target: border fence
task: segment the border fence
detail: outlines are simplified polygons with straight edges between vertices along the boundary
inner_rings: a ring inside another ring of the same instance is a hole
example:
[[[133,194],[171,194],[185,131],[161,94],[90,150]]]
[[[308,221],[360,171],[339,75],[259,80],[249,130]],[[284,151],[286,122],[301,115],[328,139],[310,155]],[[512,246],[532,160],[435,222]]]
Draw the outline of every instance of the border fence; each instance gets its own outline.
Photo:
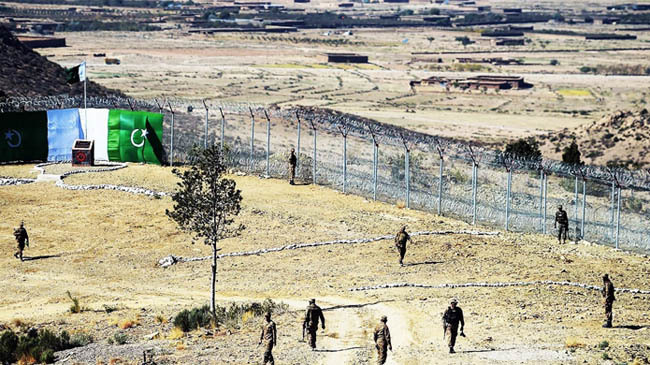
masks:
[[[89,108],[115,108],[153,111],[165,114],[164,132],[166,159],[172,165],[186,163],[192,147],[220,144],[230,167],[252,174],[281,178],[288,177],[288,151],[295,147],[298,158],[297,178],[303,182],[329,186],[342,192],[462,219],[473,224],[481,224],[519,232],[554,233],[554,216],[557,205],[564,205],[570,220],[569,240],[585,240],[622,249],[650,252],[650,170],[630,170],[600,166],[572,165],[552,160],[525,160],[495,150],[417,132],[352,115],[314,107],[280,107],[210,100],[130,99],[118,97],[91,97],[87,100]],[[11,98],[0,101],[0,112],[83,107],[83,98],[59,96],[38,98]]]

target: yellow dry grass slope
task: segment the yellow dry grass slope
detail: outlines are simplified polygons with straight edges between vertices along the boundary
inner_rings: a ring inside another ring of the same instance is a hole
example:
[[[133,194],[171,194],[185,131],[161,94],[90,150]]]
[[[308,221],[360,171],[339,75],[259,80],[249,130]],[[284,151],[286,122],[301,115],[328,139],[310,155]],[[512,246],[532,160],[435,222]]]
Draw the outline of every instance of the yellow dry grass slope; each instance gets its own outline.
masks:
[[[325,348],[361,348],[365,351],[333,351],[314,355],[319,363],[364,364],[371,360],[370,329],[382,313],[388,315],[395,347],[389,358],[392,364],[456,363],[489,364],[518,359],[528,363],[597,363],[604,352],[593,346],[605,339],[611,344],[607,354],[621,362],[648,355],[650,340],[649,295],[619,294],[615,307],[615,325],[626,326],[608,330],[600,328],[603,315],[600,293],[574,288],[538,286],[511,288],[423,289],[410,288],[350,293],[352,287],[399,282],[431,284],[473,282],[555,280],[600,285],[600,275],[608,271],[617,287],[649,289],[650,264],[646,257],[588,245],[557,245],[551,236],[505,233],[496,237],[476,237],[464,235],[415,237],[406,256],[406,267],[400,267],[391,240],[355,245],[335,245],[220,260],[217,288],[220,301],[272,298],[300,308],[308,298],[317,297],[324,307],[341,306],[326,312],[330,334],[321,340]],[[4,294],[0,299],[0,324],[17,318],[35,323],[46,323],[93,332],[105,327],[112,315],[100,313],[105,304],[121,308],[120,320],[132,320],[143,307],[152,316],[128,331],[153,331],[161,324],[153,319],[163,313],[171,316],[183,308],[205,304],[209,296],[209,262],[181,263],[164,270],[155,265],[159,259],[170,254],[188,257],[210,255],[210,249],[180,231],[163,213],[173,205],[170,198],[157,199],[112,191],[65,191],[48,182],[0,188],[0,227],[6,252],[0,258],[0,274]],[[290,186],[283,181],[234,176],[244,198],[240,220],[247,226],[241,237],[220,242],[223,253],[273,247],[294,243],[379,236],[393,233],[406,223],[410,231],[471,228],[468,224],[422,212],[404,209],[310,185]],[[129,168],[109,173],[78,175],[65,180],[70,184],[103,182],[169,190],[176,184],[169,168],[131,164]],[[468,351],[448,359],[442,339],[440,316],[450,297],[458,297],[466,315],[468,339],[460,339],[457,350]],[[25,220],[32,244],[25,254],[38,259],[20,263],[10,255],[14,244],[10,233],[20,220]],[[283,336],[278,356],[290,357],[300,335],[299,319],[284,316],[278,320]],[[247,363],[249,356],[237,357],[239,352],[254,353],[254,342],[231,344],[227,336],[205,341],[219,341],[219,353],[232,360],[216,363]],[[74,315],[66,314],[69,306],[68,289],[86,310]],[[2,166],[0,176],[18,168]],[[258,332],[245,335],[254,338]]]

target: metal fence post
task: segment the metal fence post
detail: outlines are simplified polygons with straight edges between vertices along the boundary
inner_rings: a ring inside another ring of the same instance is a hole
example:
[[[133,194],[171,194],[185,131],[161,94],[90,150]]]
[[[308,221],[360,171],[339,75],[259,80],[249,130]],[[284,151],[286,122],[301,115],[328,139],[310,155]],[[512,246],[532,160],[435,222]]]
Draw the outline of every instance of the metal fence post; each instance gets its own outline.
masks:
[[[582,210],[581,229],[581,237],[584,238],[585,236],[585,228],[584,230],[585,222],[586,202],[586,179],[583,178],[583,193]]]
[[[221,133],[220,144],[220,148],[222,155],[224,152],[225,124],[225,116],[221,107],[219,109],[222,117],[221,124]]]
[[[206,103],[205,104],[205,99],[202,101],[206,111],[205,118],[204,145],[204,149],[207,149],[208,142],[208,138],[209,132],[208,133],[209,123],[209,109]]]
[[[249,107],[250,114],[251,118],[251,139],[250,146],[249,167],[249,172],[253,172],[254,158],[254,132],[255,120],[252,108]]]
[[[300,170],[299,166],[300,162],[300,147],[301,127],[301,123],[300,118],[297,112],[296,111],[297,123],[297,146],[296,153],[296,167],[299,172]]]
[[[343,193],[346,194],[347,178],[347,135],[344,135],[343,140],[344,138],[343,155]]]
[[[171,120],[170,151],[170,167],[171,165],[173,168],[174,155],[174,114],[175,114],[170,102],[167,99],[168,106],[170,110],[171,116]]]
[[[378,150],[379,146],[376,142],[373,136],[373,191],[373,200],[377,200],[377,190],[378,170]]]
[[[616,223],[616,230],[615,245],[616,249],[619,249],[619,242],[620,222],[620,218],[621,198],[621,190],[620,185],[617,189],[617,196],[618,194],[617,201],[617,209],[616,216],[617,214]]]
[[[614,208],[615,202],[614,203],[615,195],[615,183],[616,182],[612,181],[611,190],[611,196],[610,217],[610,225],[609,230],[610,238],[614,236],[614,224],[615,206]]]
[[[477,165],[473,161],[472,166],[472,225],[475,225],[476,223],[477,208],[476,203],[477,181]]]
[[[444,160],[441,155],[440,161],[439,174],[438,200],[438,215],[441,215],[442,201],[443,180],[443,176]]]
[[[313,131],[313,155],[312,172],[313,184],[316,185],[317,181],[316,173],[317,155],[317,131],[315,126],[312,121],[310,121]]]
[[[579,202],[578,187],[578,176],[576,173],[575,179],[574,194],[575,192],[574,201],[574,218],[576,226],[575,227],[576,243],[581,237],[581,233],[578,224],[579,224],[578,217],[578,206]]]
[[[270,177],[270,150],[271,128],[271,121],[266,110],[264,110],[265,116],[267,120],[267,136],[266,157],[266,177]]]
[[[506,209],[505,230],[508,231],[509,229],[510,207],[511,184],[512,173],[512,170],[508,168],[507,185],[507,190]]]
[[[544,174],[544,187],[543,208],[543,234],[547,234],[547,202],[548,202],[547,198],[548,174]]]
[[[544,184],[544,180],[545,176],[543,168],[541,171],[540,169],[540,196],[539,205],[540,226],[540,230],[543,234],[544,232],[543,209]]]
[[[405,172],[406,194],[406,208],[410,208],[410,155],[409,150],[405,144],[404,148],[405,152]]]

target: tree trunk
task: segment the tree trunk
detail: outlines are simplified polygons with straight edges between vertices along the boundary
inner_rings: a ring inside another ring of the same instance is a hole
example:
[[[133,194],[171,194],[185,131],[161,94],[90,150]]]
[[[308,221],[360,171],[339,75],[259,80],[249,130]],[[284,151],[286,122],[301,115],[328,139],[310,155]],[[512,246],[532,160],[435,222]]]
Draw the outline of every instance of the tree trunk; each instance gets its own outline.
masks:
[[[216,242],[212,246],[212,263],[211,267],[212,271],[211,282],[211,293],[210,310],[212,314],[214,319],[216,320],[216,311],[215,298],[216,284],[217,262],[217,251]]]

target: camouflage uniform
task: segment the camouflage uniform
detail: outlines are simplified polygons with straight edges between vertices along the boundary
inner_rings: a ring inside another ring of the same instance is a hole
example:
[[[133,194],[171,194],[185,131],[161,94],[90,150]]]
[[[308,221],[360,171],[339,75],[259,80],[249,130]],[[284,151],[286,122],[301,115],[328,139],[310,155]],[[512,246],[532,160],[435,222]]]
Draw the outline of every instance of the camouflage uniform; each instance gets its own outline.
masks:
[[[268,364],[274,365],[274,359],[272,354],[272,350],[276,343],[277,339],[276,324],[270,319],[270,315],[266,315],[267,323],[264,324],[261,335],[260,339],[260,343],[264,342],[263,364]]]
[[[453,307],[450,305],[445,312],[443,316],[443,324],[445,328],[445,332],[447,339],[450,353],[455,353],[454,348],[456,340],[458,334],[459,324],[460,322],[461,335],[464,327],[464,320],[463,313],[461,308],[457,306]],[[458,302],[452,301],[453,304]]]
[[[616,299],[614,294],[615,290],[613,285],[608,276],[609,275],[603,275],[603,284],[602,294],[604,298],[604,303],[606,318],[606,322],[603,327],[607,328],[611,328],[612,326],[613,315],[612,310],[613,303]]]
[[[289,162],[289,171],[290,179],[289,181],[292,186],[294,184],[295,174],[297,162],[297,158],[293,149],[292,149],[290,153]]]
[[[321,308],[315,304],[315,300],[313,298],[307,308],[303,324],[304,328],[307,330],[309,337],[309,343],[311,348],[314,349],[316,348],[316,344],[318,325],[320,319],[320,321],[323,329],[325,329],[325,319],[322,312]]]
[[[29,240],[27,232],[22,223],[21,224],[19,228],[14,230],[14,235],[17,242],[17,251],[14,255],[14,257],[19,258],[22,262],[23,258],[23,251],[25,247],[26,244],[29,245]]]
[[[569,222],[567,214],[565,210],[560,206],[557,211],[555,217],[555,221],[556,225],[559,225],[558,232],[558,242],[562,244],[562,236],[565,243],[566,243],[568,229],[569,227]]]
[[[376,346],[378,358],[377,360],[377,364],[381,365],[385,364],[387,357],[387,351],[389,348],[392,352],[392,347],[390,334],[389,329],[386,324],[387,319],[384,315],[381,319],[381,323],[376,326],[374,332],[374,339]]]
[[[405,255],[406,251],[406,245],[410,238],[409,234],[406,231],[406,226],[405,226],[401,228],[401,230],[396,234],[395,239],[395,246],[397,249],[399,253],[400,257],[399,262],[401,266],[403,263],[403,259]]]

